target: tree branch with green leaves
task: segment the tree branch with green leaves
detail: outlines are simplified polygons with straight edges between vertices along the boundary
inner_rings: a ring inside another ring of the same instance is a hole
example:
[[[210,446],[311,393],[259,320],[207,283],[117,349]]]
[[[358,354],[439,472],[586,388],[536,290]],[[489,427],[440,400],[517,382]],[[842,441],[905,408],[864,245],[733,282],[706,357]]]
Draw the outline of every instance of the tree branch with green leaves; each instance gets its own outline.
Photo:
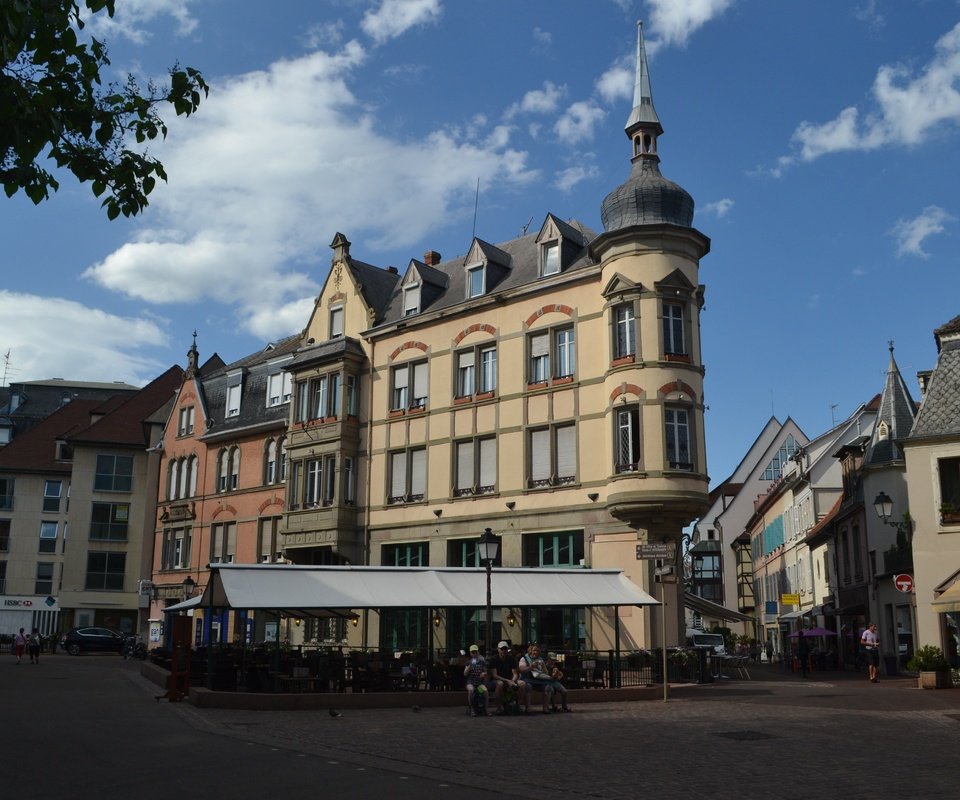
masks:
[[[83,41],[78,35],[86,25],[82,16],[104,12],[113,17],[115,0],[30,0],[0,0],[0,154],[0,178],[8,198],[22,190],[37,205],[60,188],[57,179],[41,163],[50,158],[58,168],[69,170],[81,182],[91,182],[93,195],[104,198],[101,204],[109,219],[141,213],[158,179],[167,180],[162,163],[148,154],[148,142],[167,137],[167,127],[156,110],[163,104],[171,104],[176,114],[187,117],[195,112],[210,90],[198,70],[176,64],[169,70],[170,87],[160,88],[150,82],[143,92],[132,75],[124,84],[101,85],[101,74],[110,64],[105,44],[93,37]]]

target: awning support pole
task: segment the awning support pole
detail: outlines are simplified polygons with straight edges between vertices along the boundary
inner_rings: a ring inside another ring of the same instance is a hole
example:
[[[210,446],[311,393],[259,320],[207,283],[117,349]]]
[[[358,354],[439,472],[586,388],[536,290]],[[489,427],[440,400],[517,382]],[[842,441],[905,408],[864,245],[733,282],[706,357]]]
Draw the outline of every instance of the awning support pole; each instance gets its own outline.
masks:
[[[621,684],[621,669],[620,671],[621,657],[620,628],[619,617],[619,606],[614,606],[614,621],[615,643],[615,671],[613,676],[615,688],[620,688]]]

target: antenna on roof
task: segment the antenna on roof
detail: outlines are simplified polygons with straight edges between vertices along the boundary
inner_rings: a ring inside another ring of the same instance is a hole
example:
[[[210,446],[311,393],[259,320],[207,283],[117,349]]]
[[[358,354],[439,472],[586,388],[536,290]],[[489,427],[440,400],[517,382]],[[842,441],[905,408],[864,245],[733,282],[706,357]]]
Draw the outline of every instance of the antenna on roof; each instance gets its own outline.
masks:
[[[521,235],[522,236],[526,235],[529,228],[533,220],[533,216],[531,216],[527,223],[523,226],[522,230]]]
[[[8,371],[16,371],[10,366],[11,358],[11,351],[9,348],[3,355],[3,367],[2,376],[0,376],[0,387],[5,387],[7,384],[7,379]]]
[[[479,199],[480,177],[478,176],[475,199],[475,210],[473,222],[473,230],[471,239],[476,238],[476,226],[478,206]]]
[[[836,427],[835,411],[839,405],[835,403],[830,406],[831,411],[831,415],[832,427]]]

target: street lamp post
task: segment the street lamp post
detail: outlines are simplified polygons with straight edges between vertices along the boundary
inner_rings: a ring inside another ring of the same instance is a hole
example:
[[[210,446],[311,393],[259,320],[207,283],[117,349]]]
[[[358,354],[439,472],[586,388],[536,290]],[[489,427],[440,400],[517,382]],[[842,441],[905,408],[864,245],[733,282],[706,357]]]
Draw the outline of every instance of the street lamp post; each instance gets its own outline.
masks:
[[[184,600],[189,600],[193,595],[196,588],[196,583],[192,577],[188,575],[182,583],[182,587],[184,596]]]
[[[487,656],[490,657],[491,645],[491,607],[492,603],[491,588],[492,566],[498,555],[500,546],[500,541],[492,532],[491,528],[486,528],[478,543],[478,554],[481,561],[486,566],[486,604],[485,627],[485,642],[487,649]]]

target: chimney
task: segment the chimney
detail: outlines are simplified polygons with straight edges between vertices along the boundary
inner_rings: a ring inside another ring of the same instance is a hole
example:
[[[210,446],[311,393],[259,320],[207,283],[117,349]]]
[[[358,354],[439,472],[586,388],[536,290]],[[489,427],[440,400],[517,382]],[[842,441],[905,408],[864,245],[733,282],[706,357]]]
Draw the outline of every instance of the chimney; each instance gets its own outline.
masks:
[[[391,265],[386,268],[387,272],[391,274],[398,274],[398,270],[396,266]]]
[[[424,263],[429,266],[435,266],[441,262],[441,254],[438,252],[433,250],[429,250],[424,253]]]

